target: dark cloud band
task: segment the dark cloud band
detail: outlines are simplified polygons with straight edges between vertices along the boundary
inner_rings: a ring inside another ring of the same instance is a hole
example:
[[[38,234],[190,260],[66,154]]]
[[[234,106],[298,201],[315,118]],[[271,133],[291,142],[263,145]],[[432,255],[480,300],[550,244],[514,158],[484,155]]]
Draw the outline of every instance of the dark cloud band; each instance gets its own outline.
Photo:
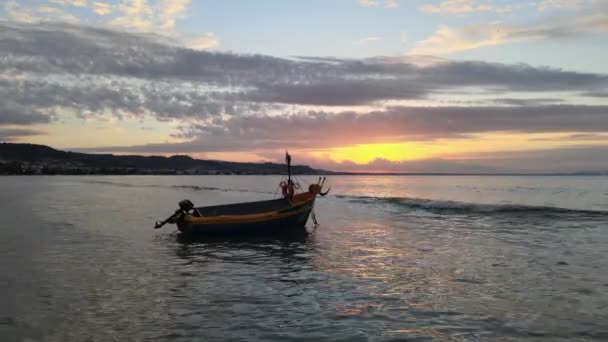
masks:
[[[328,106],[351,106],[371,104],[387,100],[418,99],[437,92],[444,92],[463,87],[476,87],[495,92],[523,92],[578,91],[590,93],[605,92],[608,86],[608,75],[572,72],[548,68],[539,68],[526,65],[508,65],[492,63],[435,61],[422,68],[406,59],[384,58],[357,60],[330,58],[285,59],[266,56],[197,51],[173,45],[165,38],[160,36],[125,33],[101,28],[52,23],[34,25],[0,21],[0,49],[6,56],[0,60],[0,68],[6,72],[52,77],[99,77],[103,78],[173,83],[174,92],[190,91],[182,83],[232,89],[237,93],[239,101]],[[148,109],[152,113],[171,111],[183,112],[178,106],[156,109],[152,100]],[[194,101],[209,102],[201,93]],[[82,102],[90,100],[83,96]]]
[[[174,144],[154,144],[128,147],[118,146],[96,149],[100,151],[154,152],[159,153],[195,152],[217,152],[272,149],[278,146],[287,146],[291,148],[313,148],[334,147],[365,143],[379,143],[409,141],[424,141],[451,138],[464,138],[471,134],[493,132],[541,133],[562,132],[581,132],[596,133],[608,131],[608,106],[546,105],[548,106],[524,107],[394,107],[387,110],[362,114],[351,112],[334,113],[314,112],[284,116],[243,116],[184,126],[180,138],[189,138],[190,142]]]

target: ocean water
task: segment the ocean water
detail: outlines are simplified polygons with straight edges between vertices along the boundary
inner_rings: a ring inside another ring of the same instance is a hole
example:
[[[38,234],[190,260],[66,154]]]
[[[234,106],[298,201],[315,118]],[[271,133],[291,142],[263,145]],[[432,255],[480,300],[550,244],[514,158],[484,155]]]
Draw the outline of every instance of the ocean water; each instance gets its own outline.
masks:
[[[154,221],[168,216],[182,199],[191,199],[197,206],[274,198],[279,176],[52,176],[44,177],[0,177],[0,341],[461,341],[608,341],[608,177],[408,176],[331,176],[327,181],[332,193],[317,201],[315,211],[320,224],[316,229],[309,222],[307,235],[289,238],[186,240],[176,234],[174,226],[153,230]],[[300,184],[315,182],[317,177],[299,177]]]

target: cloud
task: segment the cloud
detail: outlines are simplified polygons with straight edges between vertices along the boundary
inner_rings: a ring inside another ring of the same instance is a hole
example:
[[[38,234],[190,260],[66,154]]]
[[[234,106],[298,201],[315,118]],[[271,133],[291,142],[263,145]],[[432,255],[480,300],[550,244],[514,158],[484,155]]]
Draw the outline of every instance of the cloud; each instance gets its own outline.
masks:
[[[51,4],[52,3],[58,4],[66,6],[83,7],[87,6],[87,0],[50,0]]]
[[[422,83],[435,87],[447,86],[452,87],[459,85],[464,86],[479,86],[490,90],[494,88],[503,93],[507,91],[537,92],[550,91],[567,91],[579,88],[591,88],[602,89],[606,87],[607,76],[596,74],[590,74],[564,71],[559,69],[540,67],[534,67],[524,64],[509,65],[483,62],[451,62],[437,64],[430,67],[422,68],[425,74],[421,78]]]
[[[425,141],[444,139],[466,138],[473,134],[496,132],[534,133],[559,132],[608,132],[608,106],[580,106],[548,105],[528,108],[520,107],[477,107],[473,108],[461,107],[396,107],[385,110],[366,113],[343,112],[336,114],[315,111],[284,116],[238,116],[227,118],[216,118],[201,124],[191,124],[182,127],[182,132],[178,137],[189,141],[176,144],[153,144],[137,146],[118,146],[95,149],[97,151],[163,153],[194,152],[225,152],[245,150],[265,150],[283,146],[296,149],[327,148],[372,143],[383,143],[409,141]]]
[[[191,0],[160,0],[154,4],[150,4],[147,0],[123,0],[123,2],[112,7],[104,3],[94,3],[95,12],[101,15],[108,14],[108,10],[113,10],[118,14],[107,23],[111,27],[145,32],[160,31],[167,35],[174,34],[177,21],[181,19],[185,18],[186,12]]]
[[[502,30],[501,28],[484,25],[482,26],[473,26],[457,29],[452,28],[445,26],[440,27],[432,36],[417,43],[416,46],[408,53],[415,54],[424,54],[439,55],[448,54],[465,50],[475,49],[486,46],[500,45],[505,43],[509,38],[509,33]]]
[[[158,26],[159,23],[153,21],[154,13],[154,9],[150,6],[146,0],[122,0],[124,1],[115,8],[121,14],[108,23],[110,26],[123,28],[124,29],[133,29],[141,31],[152,31],[153,27]]]
[[[334,106],[353,106],[370,104],[376,101],[395,99],[413,99],[422,98],[429,92],[424,86],[403,80],[372,80],[345,80],[321,82],[313,84],[262,84],[246,96],[250,101],[263,102],[274,102],[288,104]]]
[[[4,4],[4,9],[7,17],[15,21],[27,23],[61,21],[67,23],[75,23],[79,21],[75,16],[59,8],[47,6],[43,6],[35,8],[31,8],[20,5],[15,1],[9,1]]]
[[[564,99],[556,98],[536,98],[532,99],[510,98],[501,98],[499,99],[494,99],[492,103],[514,106],[520,106],[531,107],[541,105],[561,103],[565,102]]]
[[[435,5],[433,4],[425,4],[420,7],[421,11],[428,13],[456,14],[460,14],[476,12],[495,12],[500,13],[511,12],[514,8],[518,8],[519,6],[508,5],[504,6],[494,6],[490,1],[468,0],[446,0]]]
[[[552,99],[556,92],[567,94],[601,93],[608,91],[608,75],[572,72],[523,64],[511,65],[491,63],[453,61],[423,57],[352,59],[310,57],[288,58],[204,51],[184,47],[166,37],[150,34],[121,32],[104,28],[54,23],[28,24],[0,21],[0,49],[5,55],[0,61],[0,97],[6,99],[0,106],[0,125],[46,123],[59,118],[129,118],[171,121],[180,128],[173,133],[184,143],[108,147],[111,152],[216,152],[275,149],[277,145],[304,149],[333,147],[364,143],[393,142],[464,138],[474,134],[500,131],[530,133],[572,132],[599,133],[608,131],[607,107],[574,105]],[[470,96],[472,89],[478,89],[486,96],[504,96],[490,106],[404,106],[400,101],[422,100],[437,104],[433,98],[465,91]],[[526,93],[527,100],[520,100],[512,94]]]
[[[41,6],[37,7],[10,0],[3,5],[7,18],[18,22],[31,23],[42,22],[80,24],[89,21],[83,17],[77,17],[72,7],[85,8],[104,18],[96,18],[96,21],[105,27],[143,33],[160,32],[166,37],[170,37],[174,41],[187,41],[192,48],[199,49],[208,49],[219,46],[219,41],[213,33],[204,33],[195,38],[184,39],[187,35],[181,33],[176,30],[177,22],[185,18],[191,0],[157,0],[152,3],[148,0],[122,0],[114,5],[104,1],[74,0],[50,0],[50,4],[55,4],[62,7]]]
[[[206,50],[210,49],[215,48],[220,44],[217,38],[214,33],[206,33],[206,34],[193,38],[188,41],[187,46],[190,48],[198,50]]]
[[[19,128],[4,128],[0,127],[0,141],[5,142],[9,142],[17,140],[19,138],[31,136],[42,135],[47,134],[41,131],[29,129]]]
[[[398,8],[400,3],[396,0],[383,0],[385,1],[377,0],[359,0],[359,4],[364,7],[375,7],[394,8]]]
[[[608,91],[594,91],[590,92],[586,92],[582,94],[583,96],[590,97],[604,98],[608,98]]]
[[[563,140],[570,141],[608,141],[608,135],[595,133],[579,133],[577,134],[570,134],[566,136],[552,137],[536,138],[528,139],[531,141],[565,141]]]
[[[359,4],[364,7],[374,7],[379,6],[379,2],[374,0],[359,0]]]
[[[110,4],[103,2],[97,2],[97,1],[93,3],[94,7],[94,12],[99,15],[103,16],[108,15],[112,13],[114,7]]]
[[[7,97],[3,97],[3,101],[0,102],[0,125],[14,124],[17,125],[28,125],[38,123],[49,123],[52,117],[43,113],[35,109],[23,104],[17,103],[13,100]]]
[[[601,91],[608,85],[608,76],[599,74],[570,72],[557,69],[532,67],[524,64],[512,65],[478,62],[439,62],[421,67],[407,59],[379,59],[357,60],[342,59],[297,61],[260,55],[243,55],[227,53],[198,51],[177,46],[165,37],[147,34],[133,34],[93,27],[59,24],[26,25],[0,21],[0,46],[6,57],[0,61],[2,69],[23,73],[109,76],[153,80],[163,79],[168,80],[195,81],[204,84],[246,89],[257,99],[262,94],[274,93],[280,95],[283,87],[299,91],[332,86],[358,88],[368,86],[379,87],[377,99],[398,98],[408,98],[408,94],[441,90],[464,86],[481,86],[506,91],[553,91],[558,90],[581,91]],[[319,104],[331,102],[330,96],[320,94]]]
[[[173,45],[168,39],[156,35],[132,34],[92,27],[61,24],[32,25],[1,22],[0,48],[6,55],[0,62],[0,69],[20,75],[26,80],[20,88],[18,81],[8,81],[0,84],[4,87],[6,96],[13,97],[15,89],[28,89],[36,98],[24,98],[22,103],[27,106],[49,97],[48,94],[64,94],[62,98],[71,101],[48,101],[48,106],[65,106],[79,110],[92,110],[103,111],[99,104],[101,99],[110,113],[118,114],[114,107],[118,104],[124,106],[125,112],[131,111],[164,117],[200,117],[237,107],[250,109],[271,104],[334,106],[362,106],[390,100],[422,99],[436,92],[449,92],[460,87],[481,87],[501,93],[506,91],[517,92],[571,91],[592,92],[606,91],[608,76],[521,65],[509,65],[475,62],[457,62],[441,61],[419,66],[411,59],[328,60],[314,59],[299,61],[256,55],[243,55],[192,50]],[[47,89],[37,83],[45,82],[54,79]],[[169,94],[172,98],[155,101]],[[91,89],[82,95],[81,89]],[[157,90],[149,84],[157,84]],[[87,94],[95,94],[96,100]]]
[[[447,0],[434,4],[425,4],[419,7],[420,10],[427,13],[440,14],[454,14],[459,15],[479,12],[500,13],[510,13],[516,10],[527,8],[535,8],[539,11],[543,11],[559,9],[579,9],[594,5],[596,2],[593,0],[553,0],[531,1],[527,2],[523,1],[505,5],[496,5],[494,0]]]
[[[460,160],[464,163],[476,163],[497,169],[506,170],[512,172],[525,172],[550,173],[591,171],[600,172],[606,172],[608,169],[608,145],[604,145],[588,146],[574,146],[561,148],[541,150],[510,152],[512,151],[485,153],[477,153]]]
[[[551,9],[577,9],[582,8],[585,3],[590,3],[590,1],[580,0],[544,0],[537,3],[537,8],[539,11],[543,11]]]
[[[161,21],[160,30],[172,30],[175,28],[176,20],[184,18],[186,10],[191,1],[192,0],[161,0],[160,5],[159,11],[160,23]]]
[[[430,37],[418,42],[409,53],[414,54],[420,54],[441,55],[488,46],[493,46],[522,41],[551,39],[555,40],[578,36],[598,34],[608,32],[608,15],[603,10],[592,14],[564,16],[543,21],[530,26],[520,26],[506,25],[501,23],[491,24],[470,25],[462,28],[454,28],[446,26],[442,26]]]
[[[49,122],[50,114],[58,112],[71,113],[80,118],[100,118],[111,116],[119,118],[148,116],[161,120],[181,119],[195,117],[199,119],[221,115],[236,106],[236,102],[226,103],[220,95],[214,96],[201,91],[194,85],[187,86],[170,82],[157,81],[152,84],[100,77],[94,78],[80,77],[76,79],[64,79],[64,83],[45,79],[23,80],[15,82],[0,79],[0,97],[11,100],[4,103],[4,111],[13,115],[2,115],[0,123],[3,123],[2,119],[11,118],[10,123],[24,123]],[[24,122],[15,122],[19,117],[23,118]],[[35,113],[47,113],[45,117]],[[246,104],[240,106],[248,108]]]

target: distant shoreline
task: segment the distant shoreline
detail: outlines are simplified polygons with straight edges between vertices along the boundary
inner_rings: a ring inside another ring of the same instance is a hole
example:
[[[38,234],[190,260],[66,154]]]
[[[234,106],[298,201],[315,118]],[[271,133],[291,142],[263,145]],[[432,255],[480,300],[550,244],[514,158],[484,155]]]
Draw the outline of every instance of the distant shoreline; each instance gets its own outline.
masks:
[[[486,173],[400,173],[360,173],[352,172],[354,173],[333,172],[335,173],[303,174],[291,174],[294,176],[349,176],[431,176],[464,176],[468,177],[475,176],[487,177],[498,176],[548,177],[568,176],[571,177],[591,176],[596,177],[608,176],[608,173],[557,173],[551,174],[537,173],[498,173],[494,174]],[[286,176],[286,174],[251,173],[243,174],[195,174],[173,173],[83,173],[69,173],[27,174],[18,174],[0,174],[0,177],[5,176]]]
[[[177,155],[169,157],[157,156],[122,155],[102,154],[91,154],[61,151],[44,145],[5,143],[0,143],[0,175],[97,175],[101,176],[120,175],[231,175],[270,175],[275,176],[286,175],[287,171],[285,164],[269,162],[233,162],[214,160],[206,160],[194,159],[186,155]],[[337,175],[346,176],[608,176],[608,171],[585,171],[553,173],[499,172],[495,173],[453,172],[363,172],[331,171],[313,168],[306,165],[291,165],[291,171],[292,175],[325,176]]]

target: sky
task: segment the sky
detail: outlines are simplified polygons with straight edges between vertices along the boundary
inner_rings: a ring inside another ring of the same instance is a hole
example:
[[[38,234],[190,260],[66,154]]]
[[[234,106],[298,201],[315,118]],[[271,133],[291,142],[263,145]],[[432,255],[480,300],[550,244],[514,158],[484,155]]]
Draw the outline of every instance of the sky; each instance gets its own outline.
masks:
[[[159,155],[187,154],[197,158],[239,161],[282,161],[285,149],[290,151],[295,163],[339,171],[394,172],[561,172],[608,171],[608,0],[266,0],[262,1],[236,0],[5,0],[0,2],[0,141],[43,144],[59,149],[92,153]]]

